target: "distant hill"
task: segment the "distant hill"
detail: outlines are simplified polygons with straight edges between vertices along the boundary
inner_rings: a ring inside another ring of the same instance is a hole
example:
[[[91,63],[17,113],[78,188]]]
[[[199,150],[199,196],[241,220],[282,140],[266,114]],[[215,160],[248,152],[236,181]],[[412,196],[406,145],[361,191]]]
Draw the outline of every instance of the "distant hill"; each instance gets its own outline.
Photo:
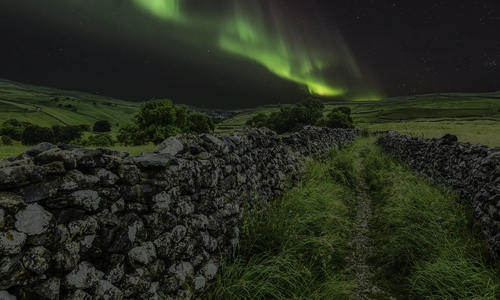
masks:
[[[357,127],[365,127],[375,130],[400,129],[402,128],[393,124],[400,123],[413,124],[413,128],[419,128],[420,123],[427,122],[456,122],[483,121],[500,122],[500,91],[490,93],[442,93],[396,97],[376,101],[346,102],[332,102],[326,103],[325,113],[338,106],[347,106],[351,108],[353,121]],[[255,109],[246,111],[217,125],[216,132],[229,132],[243,128],[247,120],[259,113],[269,114],[279,109],[279,106],[262,106]]]
[[[55,88],[36,86],[0,79],[0,123],[9,119],[16,119],[47,127],[54,125],[72,125],[87,124],[91,126],[98,120],[108,120],[112,125],[112,131],[117,131],[119,125],[134,122],[134,114],[138,111],[139,103],[130,102],[76,91],[72,91],[60,90]]]

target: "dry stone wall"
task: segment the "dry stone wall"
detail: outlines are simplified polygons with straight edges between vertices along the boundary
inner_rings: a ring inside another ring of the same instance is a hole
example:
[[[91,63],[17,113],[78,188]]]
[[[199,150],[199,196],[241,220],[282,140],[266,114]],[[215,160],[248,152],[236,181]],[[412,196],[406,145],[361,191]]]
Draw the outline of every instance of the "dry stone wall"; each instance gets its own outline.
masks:
[[[231,257],[238,242],[239,223],[245,210],[261,208],[277,197],[304,172],[304,163],[307,157],[324,155],[331,147],[358,139],[359,131],[306,127],[300,132],[280,136],[266,129],[247,129],[228,135],[215,136],[206,134],[196,136],[184,135],[168,138],[152,153],[131,156],[127,153],[108,149],[91,150],[67,145],[40,144],[17,156],[0,161],[0,299],[190,299],[204,289],[206,285],[218,272],[221,256]]]
[[[476,218],[481,224],[484,233],[491,245],[491,254],[494,259],[500,258],[500,148],[491,148],[482,145],[458,142],[456,136],[446,135],[439,139],[427,139],[400,134],[394,131],[390,131],[378,140],[379,145],[388,153],[397,158],[412,168],[436,181],[450,188],[473,207]]]

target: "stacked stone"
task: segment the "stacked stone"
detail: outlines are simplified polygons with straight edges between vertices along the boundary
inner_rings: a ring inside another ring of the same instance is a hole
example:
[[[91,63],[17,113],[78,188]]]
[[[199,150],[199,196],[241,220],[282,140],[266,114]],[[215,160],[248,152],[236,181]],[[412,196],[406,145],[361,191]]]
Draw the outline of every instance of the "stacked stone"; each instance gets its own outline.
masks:
[[[492,257],[497,260],[500,256],[500,148],[493,148],[481,145],[459,142],[455,136],[449,134],[439,139],[427,139],[400,134],[394,131],[389,131],[386,135],[380,138],[378,142],[385,151],[408,165],[419,172],[455,191],[460,197],[468,202],[474,210],[475,218],[481,223],[483,231],[490,243]]]
[[[304,172],[304,163],[307,157],[322,156],[334,145],[350,142],[359,136],[358,130],[336,130],[306,127],[302,132],[285,135],[281,137],[266,129],[247,129],[228,135],[183,135],[168,138],[152,153],[144,153],[134,157],[124,152],[106,149],[91,150],[67,145],[40,144],[17,156],[0,161],[0,299],[111,299],[190,299],[201,292],[218,271],[222,255],[230,259],[237,247],[240,221],[245,210],[264,208]]]

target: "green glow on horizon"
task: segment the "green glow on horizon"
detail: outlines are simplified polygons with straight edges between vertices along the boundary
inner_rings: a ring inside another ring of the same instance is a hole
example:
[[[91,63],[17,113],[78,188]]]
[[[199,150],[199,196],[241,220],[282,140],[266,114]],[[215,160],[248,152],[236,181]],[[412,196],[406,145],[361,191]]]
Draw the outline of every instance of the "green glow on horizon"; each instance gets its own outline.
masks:
[[[179,0],[133,0],[134,3],[140,7],[147,10],[152,13],[156,16],[166,20],[178,21],[180,19]]]
[[[273,37],[264,24],[263,20],[258,17],[258,13],[251,15],[243,12],[237,5],[235,8],[235,18],[228,22],[223,26],[219,41],[220,48],[231,53],[239,55],[250,59],[259,63],[275,74],[280,77],[297,83],[306,86],[311,95],[330,96],[336,96],[344,94],[346,90],[330,83],[323,77],[322,70],[328,66],[328,60],[314,51],[314,49],[308,49],[299,43],[287,43],[287,38],[278,25],[275,31],[278,33]]]

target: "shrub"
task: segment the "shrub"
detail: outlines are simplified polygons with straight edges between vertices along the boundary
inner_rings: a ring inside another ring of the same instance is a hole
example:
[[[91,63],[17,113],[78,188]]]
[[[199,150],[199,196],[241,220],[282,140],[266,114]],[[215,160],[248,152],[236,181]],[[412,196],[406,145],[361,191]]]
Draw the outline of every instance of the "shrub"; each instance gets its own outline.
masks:
[[[28,125],[24,130],[22,136],[21,141],[23,145],[35,145],[42,142],[47,142],[54,143],[54,134],[51,128],[43,127],[36,125]]]
[[[111,131],[111,125],[109,121],[105,120],[99,120],[101,121],[96,121],[93,127],[93,131],[96,132],[107,132]]]
[[[1,140],[3,145],[6,146],[12,146],[13,144],[13,140],[8,136],[2,136]]]
[[[112,137],[108,134],[100,134],[96,135],[93,135],[89,137],[87,142],[85,143],[89,146],[104,147],[110,147],[115,145],[115,142]]]

